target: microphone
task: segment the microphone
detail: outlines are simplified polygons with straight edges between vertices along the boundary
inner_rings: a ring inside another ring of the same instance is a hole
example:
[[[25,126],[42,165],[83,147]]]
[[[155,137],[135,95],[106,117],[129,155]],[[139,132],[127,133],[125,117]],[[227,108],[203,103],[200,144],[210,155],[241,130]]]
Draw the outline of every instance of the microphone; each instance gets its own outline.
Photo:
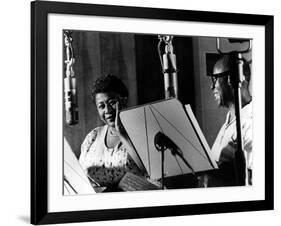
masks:
[[[64,80],[65,106],[65,115],[66,123],[69,125],[74,125],[78,123],[78,108],[77,103],[76,84],[76,78],[66,77]]]
[[[162,132],[158,132],[155,136],[154,138],[154,142],[155,146],[158,151],[165,151],[166,149],[170,149],[172,154],[174,155],[176,154],[183,155],[183,154],[175,143],[167,136],[163,133]]]
[[[170,149],[172,155],[176,155],[179,156],[186,165],[190,170],[193,175],[195,175],[195,172],[193,168],[190,163],[186,160],[181,149],[167,136],[163,133],[159,131],[155,136],[154,139],[154,144],[157,150],[163,153],[166,149]]]
[[[66,123],[69,125],[74,125],[78,123],[78,114],[77,93],[77,88],[76,79],[74,76],[73,65],[75,62],[74,54],[72,46],[72,38],[69,31],[64,32],[64,39],[66,47],[66,76],[64,79],[64,88],[65,110],[65,115]]]
[[[159,35],[160,43],[162,40],[165,44],[165,52],[160,58],[162,64],[162,68],[164,76],[164,80],[165,98],[167,99],[173,97],[178,97],[178,84],[177,75],[176,56],[173,51],[173,46],[172,44],[173,36],[168,36],[170,35],[165,36]]]

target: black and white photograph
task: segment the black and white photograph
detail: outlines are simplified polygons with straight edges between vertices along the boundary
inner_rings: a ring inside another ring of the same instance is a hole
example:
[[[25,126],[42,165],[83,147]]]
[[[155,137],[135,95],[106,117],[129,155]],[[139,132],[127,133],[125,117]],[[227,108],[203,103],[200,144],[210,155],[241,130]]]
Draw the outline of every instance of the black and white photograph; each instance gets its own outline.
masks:
[[[243,186],[252,186],[253,163],[252,142],[252,111],[251,75],[252,57],[251,52],[254,47],[254,40],[241,37],[232,38],[184,36],[160,34],[146,34],[69,30],[63,30],[63,79],[64,117],[63,128],[64,150],[64,180],[63,195],[88,194],[107,192],[156,190],[177,189],[206,189],[210,187]]]
[[[14,0],[1,3],[0,63],[1,67],[1,171],[1,225],[20,226],[30,224],[119,226],[148,225],[158,226],[209,225],[223,226],[252,225],[280,225],[281,213],[280,183],[281,133],[281,73],[280,68],[281,13],[278,1],[270,0],[257,2],[240,0],[233,1],[215,0],[210,1],[162,0]]]
[[[31,150],[31,223],[36,224],[100,221],[238,212],[273,209],[273,63],[273,17],[269,15],[236,14],[198,11],[85,4],[35,1],[31,3],[32,39],[31,108],[32,129]]]

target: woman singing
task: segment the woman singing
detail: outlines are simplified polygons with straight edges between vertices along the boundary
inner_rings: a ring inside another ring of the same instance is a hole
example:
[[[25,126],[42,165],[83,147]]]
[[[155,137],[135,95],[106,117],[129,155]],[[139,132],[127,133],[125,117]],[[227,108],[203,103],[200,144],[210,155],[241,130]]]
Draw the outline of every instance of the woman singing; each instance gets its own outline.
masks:
[[[121,124],[119,117],[119,111],[127,106],[128,92],[127,88],[118,77],[112,75],[108,75],[97,79],[93,86],[92,96],[98,111],[99,116],[105,126],[97,127],[88,134],[82,144],[79,161],[82,167],[92,182],[94,186],[101,187],[106,187],[106,191],[118,191],[117,185],[123,176],[128,172],[141,176],[145,175],[145,170],[141,166],[140,162],[136,163],[133,159],[137,160],[130,151],[132,147],[129,142],[125,131]]]

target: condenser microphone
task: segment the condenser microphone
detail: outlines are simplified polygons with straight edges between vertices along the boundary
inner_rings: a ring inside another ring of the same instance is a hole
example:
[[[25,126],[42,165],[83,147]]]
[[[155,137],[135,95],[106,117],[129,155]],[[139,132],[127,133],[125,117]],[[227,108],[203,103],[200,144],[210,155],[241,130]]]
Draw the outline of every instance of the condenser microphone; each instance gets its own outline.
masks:
[[[162,66],[163,73],[164,77],[164,81],[165,97],[166,99],[175,97],[178,98],[178,82],[177,75],[176,56],[173,51],[173,47],[172,42],[173,36],[165,35],[167,36],[159,35],[160,43],[162,40],[165,44],[165,51],[163,55],[162,56],[160,55]]]
[[[78,123],[78,108],[77,101],[76,82],[76,78],[71,77],[68,77],[64,78],[64,88],[65,106],[65,115],[66,123],[69,125],[73,125]]]
[[[165,98],[177,97],[178,89],[177,73],[176,60],[176,55],[172,52],[169,49],[167,45],[165,48],[165,54],[163,54],[163,67],[165,92]]]
[[[72,41],[71,33],[67,31],[64,34],[65,39],[64,39],[66,47],[66,62],[65,60],[66,66],[66,76],[64,79],[64,88],[65,110],[65,119],[67,124],[70,125],[74,125],[78,123],[78,107],[77,94],[76,79],[74,76],[73,65],[75,62],[74,53],[72,45]]]

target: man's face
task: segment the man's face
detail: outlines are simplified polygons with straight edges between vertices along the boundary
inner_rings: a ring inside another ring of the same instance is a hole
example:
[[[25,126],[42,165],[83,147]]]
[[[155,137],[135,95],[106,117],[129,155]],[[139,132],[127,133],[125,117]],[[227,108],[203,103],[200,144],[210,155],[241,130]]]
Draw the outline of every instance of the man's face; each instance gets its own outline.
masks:
[[[228,77],[230,76],[224,76],[222,77],[212,77],[213,85],[212,83],[212,88],[215,99],[220,107],[229,107],[231,103],[235,102],[234,101],[233,91],[231,86],[230,86],[228,82]]]

